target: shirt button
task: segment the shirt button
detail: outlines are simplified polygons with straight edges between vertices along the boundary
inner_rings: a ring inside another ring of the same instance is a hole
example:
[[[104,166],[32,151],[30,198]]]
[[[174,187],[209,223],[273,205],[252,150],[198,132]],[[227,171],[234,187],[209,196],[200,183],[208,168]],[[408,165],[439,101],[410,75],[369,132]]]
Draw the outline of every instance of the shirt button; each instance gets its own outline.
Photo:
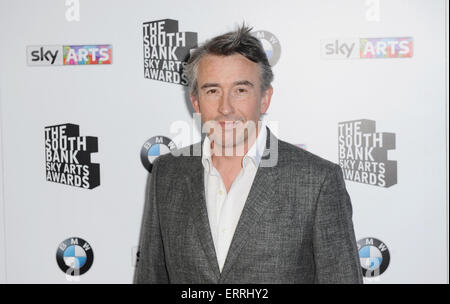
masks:
[[[221,190],[219,190],[219,195],[223,195],[223,191]]]

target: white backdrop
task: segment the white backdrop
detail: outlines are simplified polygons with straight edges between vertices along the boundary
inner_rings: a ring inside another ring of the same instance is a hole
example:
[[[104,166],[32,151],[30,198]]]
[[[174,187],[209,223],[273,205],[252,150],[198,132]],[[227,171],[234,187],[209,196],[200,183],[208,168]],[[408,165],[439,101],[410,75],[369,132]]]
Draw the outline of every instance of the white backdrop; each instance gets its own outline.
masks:
[[[444,0],[347,1],[241,1],[213,2],[204,0],[192,1],[152,1],[70,0],[66,1],[48,0],[0,0],[0,93],[2,161],[0,227],[0,283],[71,283],[57,265],[55,256],[59,244],[70,237],[81,237],[93,247],[94,259],[91,269],[78,278],[80,283],[131,283],[134,271],[133,258],[138,241],[147,172],[140,160],[141,148],[147,140],[155,136],[176,137],[170,131],[171,123],[180,120],[191,123],[191,113],[183,85],[144,78],[143,23],[171,18],[178,21],[178,32],[197,32],[198,42],[233,29],[244,21],[259,31],[271,32],[277,39],[272,48],[281,47],[280,58],[273,68],[275,74],[273,100],[265,119],[278,125],[277,135],[288,142],[305,145],[308,150],[338,164],[338,123],[364,119],[376,121],[376,132],[395,133],[395,148],[387,151],[387,160],[397,160],[397,183],[389,188],[346,180],[347,188],[352,198],[356,239],[377,238],[389,248],[390,262],[385,272],[376,277],[364,279],[368,283],[448,283],[448,194],[446,185],[448,164],[446,130],[447,122],[446,39],[445,24],[449,14]],[[79,125],[80,135],[98,138],[98,152],[91,154],[91,162],[100,164],[100,185],[92,190],[46,181],[45,127],[69,123]],[[68,66],[29,66],[27,46],[102,45],[112,45],[112,64]],[[361,38],[390,38],[411,37],[413,50],[409,58],[345,59],[324,55],[324,41],[356,41],[356,49]],[[79,3],[79,21],[73,20]]]

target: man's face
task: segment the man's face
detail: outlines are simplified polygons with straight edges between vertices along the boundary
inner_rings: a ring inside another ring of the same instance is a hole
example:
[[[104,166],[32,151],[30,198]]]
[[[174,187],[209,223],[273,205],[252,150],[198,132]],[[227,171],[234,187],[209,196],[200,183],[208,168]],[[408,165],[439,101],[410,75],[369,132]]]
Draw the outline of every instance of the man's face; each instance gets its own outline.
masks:
[[[258,64],[249,60],[240,54],[235,54],[228,56],[209,55],[204,56],[199,63],[197,75],[198,97],[193,95],[190,96],[193,107],[196,112],[201,114],[203,126],[207,131],[211,141],[220,146],[229,148],[247,144],[248,137],[257,135],[252,131],[251,124],[255,127],[259,119],[260,115],[266,112],[270,104],[271,96],[273,91],[271,87],[261,94],[260,68]],[[246,128],[250,131],[244,132]]]

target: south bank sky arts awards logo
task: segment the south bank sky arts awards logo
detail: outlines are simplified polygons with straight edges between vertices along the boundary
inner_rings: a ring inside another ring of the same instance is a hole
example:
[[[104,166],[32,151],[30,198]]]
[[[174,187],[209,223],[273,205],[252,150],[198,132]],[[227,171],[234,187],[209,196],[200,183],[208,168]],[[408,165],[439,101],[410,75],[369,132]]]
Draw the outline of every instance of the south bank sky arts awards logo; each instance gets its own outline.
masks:
[[[143,40],[144,62],[144,78],[177,84],[186,85],[188,84],[187,78],[183,71],[186,64],[189,58],[191,50],[197,47],[197,32],[179,32],[178,20],[167,19],[162,20],[152,21],[143,23]]]
[[[45,146],[46,168],[46,180],[57,183],[88,189],[92,189],[100,185],[100,164],[91,162],[91,153],[98,152],[98,141],[97,137],[79,135],[79,125],[69,124],[54,125],[45,127]]]
[[[393,160],[388,160],[388,151],[396,148],[396,138],[394,133],[386,132],[376,132],[376,122],[372,120],[363,119],[351,121],[341,122],[338,124],[339,162],[346,180],[387,188],[397,184],[397,161]]]
[[[368,237],[370,238],[365,238],[358,241],[357,244],[363,276],[369,278],[378,276],[384,273],[387,269],[389,265],[390,261],[390,254],[387,246],[381,241],[375,238]]]
[[[81,238],[76,237],[72,237],[67,239],[60,243],[57,250],[56,257],[57,263],[60,269],[68,276],[78,276],[83,274],[87,272],[91,267],[93,263],[94,257],[92,248],[90,244]]]

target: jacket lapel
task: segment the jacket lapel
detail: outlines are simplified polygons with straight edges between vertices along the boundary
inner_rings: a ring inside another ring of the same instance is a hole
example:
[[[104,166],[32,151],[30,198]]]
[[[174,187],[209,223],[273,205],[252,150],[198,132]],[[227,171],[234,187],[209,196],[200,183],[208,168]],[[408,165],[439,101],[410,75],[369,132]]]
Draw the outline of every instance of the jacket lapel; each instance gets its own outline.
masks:
[[[276,201],[275,191],[275,187],[278,183],[278,171],[276,165],[273,167],[264,167],[260,165],[255,176],[254,181],[252,185],[233,237],[222,272],[220,275],[220,280],[222,281],[230,270],[240,251],[246,243],[252,232],[252,230],[268,206]],[[267,137],[265,155],[269,155],[268,145],[273,145],[274,139],[277,140],[272,133],[268,129]],[[277,159],[278,157],[278,150],[271,152],[276,154]]]
[[[201,157],[188,157],[192,162],[192,179],[186,176],[189,194],[192,199],[192,207],[191,214],[195,228],[211,269],[217,282],[222,281],[230,270],[240,251],[248,239],[254,227],[265,210],[270,204],[275,202],[275,186],[278,182],[278,171],[276,165],[269,167],[260,166],[256,174],[233,237],[222,272],[220,272],[211,232],[206,205],[204,182],[204,169],[201,161]],[[266,148],[262,158],[275,151],[269,151],[267,148],[273,146],[277,141],[276,137],[267,128],[267,133]],[[278,153],[277,148],[275,153]]]
[[[192,197],[192,207],[191,216],[203,249],[217,282],[218,282],[220,275],[220,270],[218,264],[213,241],[206,206],[204,183],[204,176],[203,167],[201,161],[198,157],[191,157],[193,160],[192,168],[193,166],[193,179],[188,181],[190,197]]]

